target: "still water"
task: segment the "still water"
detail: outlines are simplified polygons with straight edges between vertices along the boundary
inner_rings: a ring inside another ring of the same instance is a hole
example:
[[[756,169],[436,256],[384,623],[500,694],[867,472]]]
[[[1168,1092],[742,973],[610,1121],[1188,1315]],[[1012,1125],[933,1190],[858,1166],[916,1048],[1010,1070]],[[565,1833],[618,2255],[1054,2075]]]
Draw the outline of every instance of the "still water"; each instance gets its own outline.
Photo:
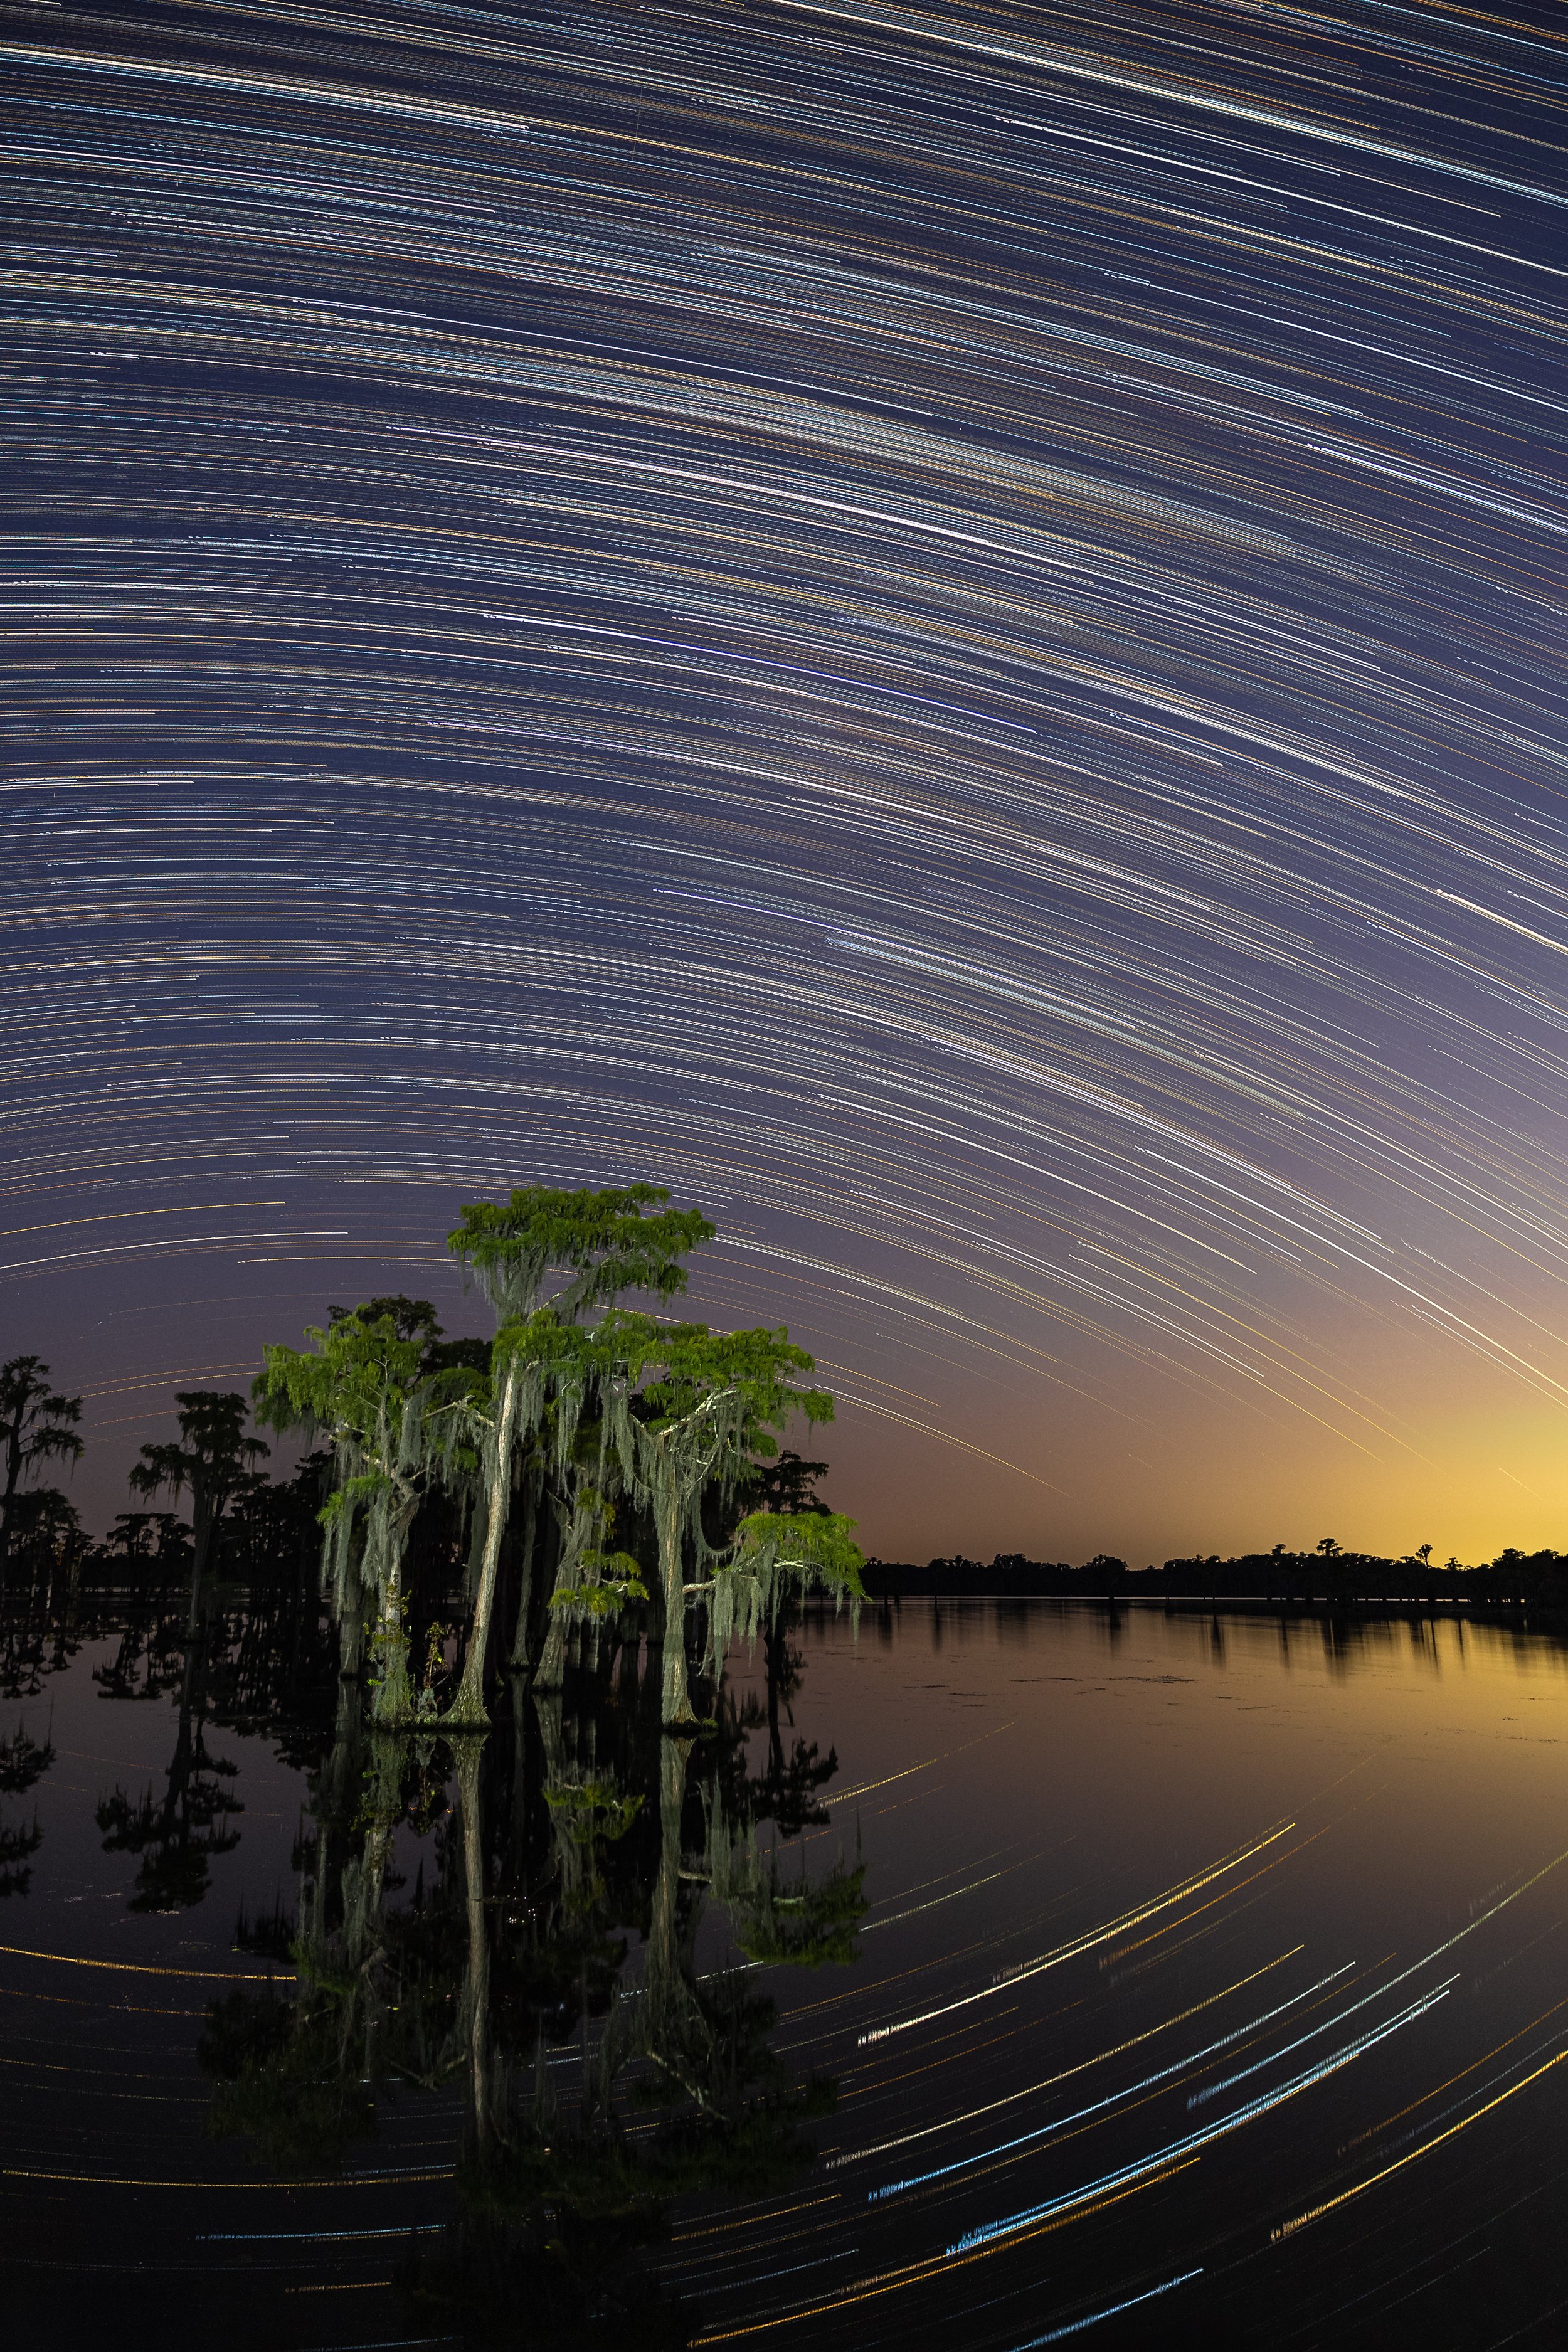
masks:
[[[1567,2341],[1568,1653],[1556,1640],[1448,1621],[1345,1624],[1030,1603],[870,1609],[859,1626],[816,1616],[731,1671],[716,1736],[686,1747],[664,1741],[634,1655],[549,1695],[507,1694],[484,1742],[376,1743],[309,1614],[232,1612],[192,1654],[174,1624],[103,1600],[7,1633],[0,1745],[0,2153],[6,2315],[15,2343],[314,2347],[452,2344],[1012,2347],[1040,2345],[1531,2347]]]

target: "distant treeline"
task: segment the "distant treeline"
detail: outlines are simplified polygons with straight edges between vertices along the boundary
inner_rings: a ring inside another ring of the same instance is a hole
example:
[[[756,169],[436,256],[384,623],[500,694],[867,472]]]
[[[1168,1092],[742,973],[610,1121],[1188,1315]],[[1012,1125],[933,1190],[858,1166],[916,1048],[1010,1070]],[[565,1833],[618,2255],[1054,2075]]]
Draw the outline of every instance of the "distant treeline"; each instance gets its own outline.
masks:
[[[120,1513],[105,1538],[93,1539],[71,1501],[58,1489],[44,1487],[16,1494],[7,1513],[9,1590],[66,1586],[84,1591],[136,1591],[154,1600],[186,1589],[195,1555],[191,1520],[165,1509]],[[288,1586],[314,1594],[321,1547],[321,1509],[331,1491],[331,1457],[316,1452],[285,1480],[256,1476],[213,1529],[211,1568],[219,1580],[256,1591]],[[450,1555],[461,1556],[462,1534],[455,1524],[429,1530],[428,1548],[441,1556],[438,1570],[451,1581]]]
[[[999,1554],[988,1564],[956,1554],[918,1565],[869,1559],[863,1575],[868,1596],[1028,1597],[1170,1599],[1213,1602],[1250,1600],[1300,1606],[1568,1607],[1568,1554],[1549,1549],[1528,1554],[1510,1548],[1481,1566],[1434,1562],[1420,1550],[1397,1559],[1343,1550],[1329,1539],[1311,1552],[1290,1552],[1285,1547],[1228,1558],[1193,1556],[1136,1570],[1116,1556],[1098,1555],[1084,1565],[1031,1560],[1019,1554]]]

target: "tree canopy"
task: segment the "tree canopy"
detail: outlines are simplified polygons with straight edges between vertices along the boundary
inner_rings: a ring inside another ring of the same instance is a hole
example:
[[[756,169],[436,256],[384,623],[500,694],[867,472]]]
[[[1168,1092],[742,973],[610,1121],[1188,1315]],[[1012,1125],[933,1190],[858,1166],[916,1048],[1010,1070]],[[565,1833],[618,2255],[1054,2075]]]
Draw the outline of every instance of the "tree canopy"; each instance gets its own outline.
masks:
[[[450,1496],[473,1534],[462,1672],[444,1721],[450,1727],[483,1727],[494,1612],[508,1561],[513,1668],[559,1679],[570,1630],[641,1606],[662,1655],[665,1721],[693,1725],[686,1649],[700,1619],[715,1675],[731,1633],[754,1633],[786,1588],[824,1587],[854,1602],[861,1592],[852,1525],[786,1488],[760,1486],[790,1420],[830,1421],[833,1400],[811,1382],[814,1361],[780,1327],[724,1333],[622,1302],[637,1297],[665,1305],[687,1288],[686,1256],[716,1231],[698,1210],[671,1208],[664,1187],[638,1184],[617,1190],[518,1187],[504,1201],[465,1203],[447,1244],[489,1301],[496,1325],[490,1342],[446,1341],[429,1300],[377,1297],[308,1331],[304,1349],[270,1345],[255,1392],[258,1417],[276,1429],[306,1428],[328,1440],[335,1465],[334,1490],[323,1510],[325,1574],[342,1618],[373,1600],[377,1719],[391,1727],[428,1717],[408,1677],[405,1550],[417,1515],[438,1492]],[[742,1513],[735,1499],[754,1489],[772,1507]]]

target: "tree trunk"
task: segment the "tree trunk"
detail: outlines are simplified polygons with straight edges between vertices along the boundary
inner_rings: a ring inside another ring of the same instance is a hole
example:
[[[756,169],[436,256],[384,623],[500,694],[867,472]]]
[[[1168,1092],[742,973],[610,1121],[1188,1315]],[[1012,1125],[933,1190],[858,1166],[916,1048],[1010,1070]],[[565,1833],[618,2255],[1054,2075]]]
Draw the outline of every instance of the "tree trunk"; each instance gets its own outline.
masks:
[[[658,1496],[656,1512],[665,1602],[665,1623],[663,1645],[662,1721],[666,1727],[695,1728],[698,1721],[689,1700],[685,1655],[686,1603],[684,1589],[684,1551],[679,1496],[672,1490]]]
[[[547,1611],[545,1639],[538,1664],[536,1679],[542,1690],[559,1690],[563,1687],[566,1660],[567,1618],[563,1611],[552,1608]],[[558,1549],[569,1562],[580,1549],[579,1528],[575,1517],[571,1533],[564,1536]],[[555,1581],[560,1580],[561,1570],[558,1559]]]
[[[519,1563],[517,1613],[510,1662],[514,1673],[525,1675],[529,1672],[530,1622],[532,1595],[532,1578],[538,1516],[538,1484],[531,1473],[526,1484],[523,1528]]]
[[[542,1690],[558,1691],[563,1687],[566,1659],[566,1626],[563,1613],[556,1611],[552,1612],[543,1649],[540,1659],[536,1678],[538,1685]]]
[[[455,1726],[488,1727],[489,1717],[484,1703],[485,1668],[501,1542],[509,1507],[511,1479],[511,1450],[520,1381],[515,1359],[508,1365],[497,1423],[495,1475],[490,1494],[484,1549],[471,1628],[461,1685],[446,1720]]]
[[[345,1609],[337,1620],[340,1646],[340,1679],[357,1682],[361,1674],[363,1634],[363,1625],[359,1607],[353,1606]]]
[[[376,1647],[380,1674],[372,1706],[373,1719],[381,1729],[405,1728],[414,1718],[415,1709],[407,1663],[408,1642],[403,1621],[404,1602],[400,1550],[389,1569],[384,1597]]]

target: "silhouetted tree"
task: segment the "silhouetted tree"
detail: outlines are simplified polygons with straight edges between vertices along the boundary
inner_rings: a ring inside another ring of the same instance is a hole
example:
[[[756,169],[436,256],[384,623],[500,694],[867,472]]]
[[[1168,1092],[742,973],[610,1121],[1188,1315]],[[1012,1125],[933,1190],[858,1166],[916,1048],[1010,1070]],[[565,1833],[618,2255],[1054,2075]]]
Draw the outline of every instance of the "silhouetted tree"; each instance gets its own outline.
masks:
[[[122,1568],[128,1580],[142,1586],[163,1586],[175,1575],[188,1578],[191,1563],[190,1528],[173,1512],[141,1511],[118,1514],[103,1543],[104,1559]]]
[[[128,1480],[133,1492],[150,1497],[162,1491],[192,1496],[193,1553],[187,1633],[194,1637],[197,1626],[200,1599],[219,1524],[228,1505],[257,1480],[255,1464],[269,1455],[267,1444],[243,1433],[248,1406],[239,1392],[187,1391],[176,1393],[181,1442],[143,1445]]]
[[[75,1427],[82,1410],[81,1400],[55,1391],[48,1383],[48,1366],[36,1355],[19,1355],[0,1365],[0,1458],[4,1465],[4,1490],[0,1501],[0,1601],[4,1597],[19,1489],[46,1460],[66,1460],[74,1465],[81,1456],[85,1443]]]

